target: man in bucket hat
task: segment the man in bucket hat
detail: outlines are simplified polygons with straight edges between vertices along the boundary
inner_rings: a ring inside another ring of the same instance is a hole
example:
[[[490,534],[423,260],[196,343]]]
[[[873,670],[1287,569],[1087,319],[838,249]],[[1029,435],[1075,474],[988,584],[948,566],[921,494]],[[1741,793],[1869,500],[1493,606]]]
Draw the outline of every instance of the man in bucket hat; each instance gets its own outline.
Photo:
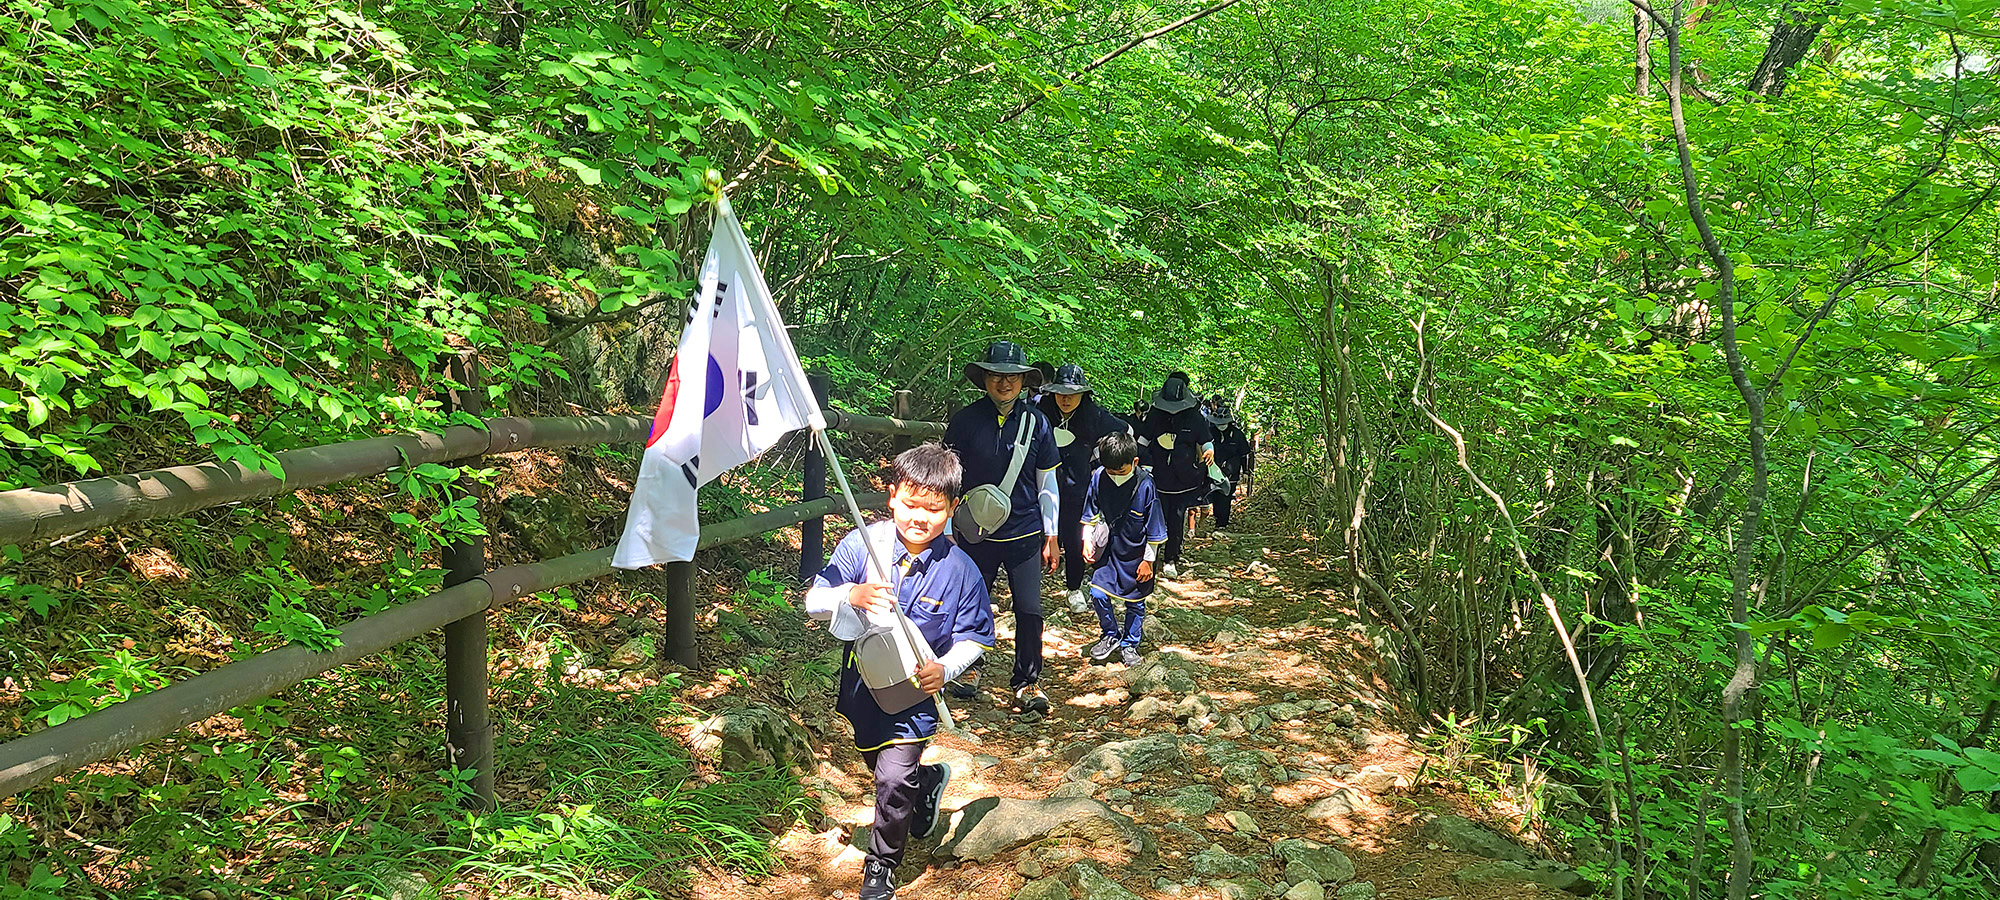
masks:
[[[1082,367],[1072,363],[1055,368],[1053,382],[1045,387],[1039,406],[1042,414],[1050,420],[1062,463],[1058,473],[1061,505],[1058,523],[1058,543],[1061,548],[1068,604],[1075,615],[1085,613],[1089,602],[1083,590],[1090,568],[1086,560],[1082,541],[1084,496],[1096,463],[1096,451],[1100,440],[1110,433],[1132,430],[1124,421],[1097,403]]]
[[[1015,618],[1015,664],[1010,679],[1014,709],[1026,713],[1047,713],[1050,703],[1037,684],[1043,665],[1042,643],[1044,620],[1041,598],[1041,572],[1053,569],[1059,558],[1057,535],[1060,500],[1057,473],[1061,459],[1048,421],[1029,403],[1021,402],[1024,388],[1039,386],[1043,378],[1014,342],[994,341],[982,356],[965,366],[965,378],[986,393],[951,416],[942,441],[957,453],[963,463],[966,500],[954,522],[956,540],[978,567],[989,588],[996,588],[998,573],[1006,572]],[[973,668],[949,688],[953,696],[968,698],[976,695],[979,673]]]
[[[1152,399],[1151,408],[1138,434],[1141,458],[1150,468],[1167,521],[1168,540],[1160,555],[1164,577],[1177,579],[1179,558],[1183,547],[1190,510],[1207,503],[1210,484],[1206,467],[1213,462],[1212,429],[1200,410],[1201,399],[1192,391],[1188,374],[1178,371],[1170,373]]]

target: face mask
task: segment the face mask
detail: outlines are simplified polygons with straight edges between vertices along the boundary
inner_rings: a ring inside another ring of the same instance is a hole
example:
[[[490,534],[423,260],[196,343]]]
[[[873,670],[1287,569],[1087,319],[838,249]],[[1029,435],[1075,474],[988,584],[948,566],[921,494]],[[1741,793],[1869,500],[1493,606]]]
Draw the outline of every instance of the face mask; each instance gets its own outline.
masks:
[[[1122,486],[1130,481],[1137,473],[1137,468],[1135,467],[1122,475],[1108,471],[1104,472],[1112,481],[1115,485]]]

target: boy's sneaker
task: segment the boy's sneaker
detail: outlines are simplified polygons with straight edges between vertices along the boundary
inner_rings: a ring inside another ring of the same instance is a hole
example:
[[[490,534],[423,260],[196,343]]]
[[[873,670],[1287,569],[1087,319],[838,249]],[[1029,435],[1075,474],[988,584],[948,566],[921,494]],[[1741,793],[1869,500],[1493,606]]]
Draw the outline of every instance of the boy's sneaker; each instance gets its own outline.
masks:
[[[1088,598],[1081,589],[1069,591],[1067,598],[1068,605],[1074,615],[1083,615],[1088,609]]]
[[[911,826],[912,834],[919,838],[927,838],[934,832],[942,817],[940,809],[942,798],[954,772],[946,762],[922,767],[930,776],[929,785],[921,797]]]
[[[1179,574],[1179,570],[1175,563],[1169,562],[1163,566],[1162,571],[1163,577],[1171,579],[1178,578]]]
[[[1117,652],[1120,643],[1119,639],[1113,636],[1105,636],[1087,649],[1087,656],[1092,664],[1103,664],[1108,662]]]
[[[1141,657],[1136,648],[1129,646],[1124,646],[1119,651],[1120,660],[1126,667],[1137,667],[1141,662]]]
[[[871,857],[865,861],[862,885],[858,893],[858,900],[895,900],[895,887],[892,868]]]
[[[978,694],[980,674],[978,669],[969,669],[958,678],[946,684],[945,692],[955,699],[967,700],[975,698]]]
[[[1015,691],[1015,698],[1014,705],[1017,710],[1027,713],[1046,713],[1050,708],[1050,703],[1047,697],[1036,685],[1031,684],[1023,686]]]

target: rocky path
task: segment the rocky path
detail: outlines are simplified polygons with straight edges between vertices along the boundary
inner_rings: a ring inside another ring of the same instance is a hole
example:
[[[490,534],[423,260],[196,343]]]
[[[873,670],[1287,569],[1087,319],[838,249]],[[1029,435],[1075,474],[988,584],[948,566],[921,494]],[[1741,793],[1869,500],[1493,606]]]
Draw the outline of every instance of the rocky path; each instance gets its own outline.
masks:
[[[1402,717],[1369,630],[1356,623],[1315,554],[1298,544],[1246,534],[1218,534],[1190,546],[1191,571],[1163,582],[1152,603],[1143,664],[1092,666],[1080,654],[1098,636],[1094,616],[1072,616],[1059,599],[1048,600],[1046,689],[1055,705],[1048,717],[1013,715],[999,689],[955,706],[962,731],[936,739],[927,759],[950,761],[957,773],[946,798],[950,830],[915,844],[899,874],[899,896],[911,899],[1123,900],[1166,897],[1311,900],[1523,898],[1585,889],[1568,870],[1534,860],[1521,846],[1458,815],[1474,812],[1464,796],[1441,784],[1402,734]],[[753,883],[718,877],[694,886],[702,899],[854,897],[873,803],[870,778],[843,734],[828,734],[810,788],[826,807],[824,819],[781,836],[786,871]],[[1012,616],[1002,614],[1000,660],[988,670],[1005,673]]]

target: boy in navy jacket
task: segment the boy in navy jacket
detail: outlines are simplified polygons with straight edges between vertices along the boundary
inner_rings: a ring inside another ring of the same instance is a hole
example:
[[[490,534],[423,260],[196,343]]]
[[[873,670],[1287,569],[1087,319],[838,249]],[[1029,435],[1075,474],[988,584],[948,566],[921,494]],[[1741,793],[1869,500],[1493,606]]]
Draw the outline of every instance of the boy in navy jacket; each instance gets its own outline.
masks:
[[[921,756],[938,723],[938,708],[932,696],[898,712],[885,712],[861,677],[855,642],[895,611],[910,619],[934,658],[918,667],[913,679],[924,694],[933,695],[995,645],[995,628],[987,588],[974,562],[943,533],[957,505],[963,474],[957,455],[938,444],[925,444],[896,456],[889,506],[893,519],[847,534],[806,595],[806,610],[813,619],[830,622],[829,632],[845,642],[836,710],[853,729],[856,747],[874,774],[877,807],[858,900],[891,900],[895,895],[894,871],[903,858],[908,837],[929,837],[940,819],[939,806],[952,773],[948,764],[921,765]],[[894,584],[885,584],[873,570],[864,540],[876,546]]]
[[[1100,468],[1091,476],[1084,501],[1085,555],[1098,566],[1091,578],[1091,599],[1102,628],[1102,638],[1088,650],[1092,662],[1106,663],[1115,653],[1126,666],[1138,665],[1146,598],[1154,589],[1153,567],[1160,547],[1168,538],[1160,497],[1151,477],[1137,466],[1137,443],[1131,434],[1121,431],[1105,435],[1099,442]],[[1112,599],[1124,601],[1125,619],[1121,629],[1112,609]]]

